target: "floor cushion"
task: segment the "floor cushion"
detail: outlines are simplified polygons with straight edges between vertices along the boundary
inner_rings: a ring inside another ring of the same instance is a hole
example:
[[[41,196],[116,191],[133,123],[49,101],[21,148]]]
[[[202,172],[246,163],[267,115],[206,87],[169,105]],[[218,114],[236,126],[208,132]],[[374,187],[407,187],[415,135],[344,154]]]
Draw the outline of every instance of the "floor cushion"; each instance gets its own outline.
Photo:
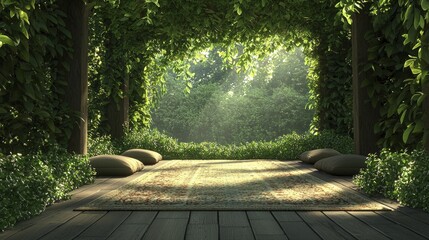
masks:
[[[143,169],[144,168],[144,164],[137,160],[129,157],[117,155],[101,155],[89,158],[91,166],[96,170],[98,176],[128,176]]]
[[[130,149],[121,154],[121,155],[134,158],[142,162],[143,164],[148,165],[152,165],[158,163],[162,158],[161,154],[158,153],[154,151],[142,149]]]
[[[365,160],[366,162],[366,157],[361,155],[349,154],[345,154],[343,155],[339,155],[326,158],[322,159],[314,164],[314,167],[319,170],[333,175],[350,176],[357,174],[361,169],[366,167]]]
[[[325,158],[333,156],[340,155],[341,153],[333,149],[325,148],[323,149],[317,149],[304,152],[303,153],[299,155],[299,159],[303,161],[304,162],[313,164],[322,159]]]

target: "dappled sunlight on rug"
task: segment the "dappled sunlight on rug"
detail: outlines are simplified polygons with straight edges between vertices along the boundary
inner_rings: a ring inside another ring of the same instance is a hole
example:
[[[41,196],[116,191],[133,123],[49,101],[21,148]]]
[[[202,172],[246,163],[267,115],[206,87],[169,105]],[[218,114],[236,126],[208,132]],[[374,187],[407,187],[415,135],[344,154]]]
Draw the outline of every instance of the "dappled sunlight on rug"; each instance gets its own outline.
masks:
[[[310,174],[312,170],[295,168],[288,162],[273,160],[171,160],[160,166],[155,168],[123,186],[104,195],[76,210],[388,210],[386,206],[380,204],[353,190],[334,184],[326,182]]]

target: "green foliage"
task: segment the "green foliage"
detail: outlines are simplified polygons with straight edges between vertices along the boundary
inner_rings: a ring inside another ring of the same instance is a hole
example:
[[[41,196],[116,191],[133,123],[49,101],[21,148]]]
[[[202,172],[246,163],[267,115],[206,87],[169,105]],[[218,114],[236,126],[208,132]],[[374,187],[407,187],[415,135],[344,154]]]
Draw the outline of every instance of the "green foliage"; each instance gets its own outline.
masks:
[[[0,5],[0,140],[0,152],[8,153],[29,152],[56,142],[60,144],[65,144],[70,134],[71,125],[75,118],[63,101],[66,87],[64,76],[68,67],[61,59],[70,52],[69,44],[70,34],[65,28],[64,15],[58,8],[54,1],[37,1],[33,0],[13,1],[1,0]]]
[[[94,172],[90,166],[87,157],[69,154],[62,148],[52,147],[50,151],[46,153],[39,152],[33,155],[23,155],[19,154],[0,156],[0,194],[2,197],[0,200],[0,231],[12,226],[19,221],[27,219],[42,212],[46,206],[53,203],[58,200],[68,198],[67,193],[76,188],[82,185],[90,183],[93,181]]]
[[[209,141],[223,144],[273,140],[279,136],[293,132],[303,133],[307,131],[312,117],[312,111],[304,109],[308,98],[308,91],[306,77],[308,68],[304,64],[304,56],[301,49],[288,53],[283,49],[278,49],[261,60],[253,60],[254,67],[250,71],[243,73],[237,73],[232,69],[221,69],[223,59],[219,57],[218,48],[207,52],[208,59],[201,63],[193,64],[192,68],[197,74],[191,78],[191,82],[194,86],[188,95],[182,93],[186,83],[182,79],[174,80],[170,77],[167,82],[168,93],[161,98],[156,109],[153,113],[153,127],[165,132],[169,135],[186,142],[192,141],[197,142]]]
[[[303,134],[301,135],[294,133],[282,136],[273,141],[259,142],[253,142],[238,144],[223,145],[216,143],[209,142],[195,143],[192,142],[188,143],[180,142],[163,134],[156,130],[135,130],[128,133],[122,140],[117,142],[116,145],[120,152],[133,148],[141,148],[154,150],[162,154],[165,159],[274,159],[287,160],[296,159],[299,154],[308,150],[320,148],[333,148],[343,153],[352,153],[352,140],[348,137],[338,135],[332,132],[323,132],[317,135],[309,134]]]
[[[402,204],[408,206],[422,208],[426,211],[429,211],[429,203],[428,186],[429,156],[427,152],[421,150],[393,152],[387,149],[383,149],[379,155],[370,155],[367,159],[367,168],[363,170],[354,179],[355,183],[367,193],[372,194],[381,194],[392,199],[397,200]]]
[[[89,136],[88,141],[88,155],[89,157],[106,154],[110,155],[121,154],[115,146],[115,145],[112,141],[111,137],[107,135],[103,135],[105,136]]]
[[[312,102],[311,107],[316,110],[314,130],[333,129],[339,133],[349,133],[351,125],[351,86],[350,82],[351,70],[349,58],[350,43],[349,28],[343,29],[343,25],[336,16],[338,11],[335,7],[336,0],[324,1],[314,4],[309,1],[281,2],[275,1],[209,1],[162,0],[145,2],[137,1],[97,1],[91,21],[91,63],[90,80],[91,128],[103,133],[108,132],[106,107],[111,101],[116,102],[123,97],[129,97],[131,102],[131,126],[147,126],[150,119],[150,109],[164,90],[165,77],[170,65],[178,73],[188,79],[192,79],[191,66],[185,62],[198,51],[214,45],[223,49],[222,57],[228,66],[236,65],[244,73],[252,68],[252,55],[262,58],[280,46],[291,49],[297,46],[304,46],[308,61],[312,66],[311,76],[313,80],[311,87]],[[130,90],[128,94],[122,91],[121,84],[126,78],[130,80]]]
[[[401,173],[403,168],[411,161],[409,153],[405,152],[392,152],[387,149],[383,149],[379,155],[371,154],[368,157],[366,162],[367,168],[361,171],[360,174],[355,177],[355,183],[360,187],[366,192],[370,194],[374,194],[379,193],[390,198],[396,198],[395,186],[395,182],[399,177]]]
[[[366,82],[373,105],[380,107],[380,121],[376,128],[381,137],[379,142],[381,146],[397,149],[408,147],[415,147],[421,145],[424,133],[423,106],[429,93],[425,87],[429,79],[429,12],[427,8],[427,1],[395,1],[391,0],[370,2],[362,0],[358,1],[342,0],[337,6],[342,8],[342,13],[347,22],[351,23],[351,13],[357,11],[364,11],[368,8],[372,19],[372,28],[366,36],[370,45],[369,52],[369,64],[365,66],[367,77],[372,80]]]

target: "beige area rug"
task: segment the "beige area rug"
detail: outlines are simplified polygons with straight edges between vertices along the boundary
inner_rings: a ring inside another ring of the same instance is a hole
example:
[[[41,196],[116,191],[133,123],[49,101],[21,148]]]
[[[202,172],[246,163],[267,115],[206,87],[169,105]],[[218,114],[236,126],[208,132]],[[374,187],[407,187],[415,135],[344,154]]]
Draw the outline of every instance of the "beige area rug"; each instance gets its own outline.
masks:
[[[103,195],[84,206],[75,210],[391,210],[386,206],[374,201],[355,191],[337,184],[329,183],[309,174],[312,170],[294,168],[290,162],[271,160],[171,160],[143,174],[139,177],[119,188]]]

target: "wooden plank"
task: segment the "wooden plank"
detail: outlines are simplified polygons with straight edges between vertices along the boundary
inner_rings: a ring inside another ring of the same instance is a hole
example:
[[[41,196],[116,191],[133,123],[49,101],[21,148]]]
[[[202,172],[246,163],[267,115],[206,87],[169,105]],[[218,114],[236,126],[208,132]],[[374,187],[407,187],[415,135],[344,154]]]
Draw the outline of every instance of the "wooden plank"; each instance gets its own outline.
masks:
[[[288,239],[293,240],[317,240],[322,239],[304,222],[279,222],[280,225],[288,238]]]
[[[328,218],[321,212],[315,211],[309,212],[298,212],[299,216],[319,235],[322,239],[332,240],[355,239],[355,238],[345,231],[339,226],[333,222]]]
[[[218,215],[216,211],[192,211],[190,217],[189,223],[187,229],[186,235],[186,239],[196,239],[194,240],[203,239],[208,239],[217,240],[219,237],[219,232]]]
[[[98,181],[95,184],[89,185],[82,191],[80,191],[73,195],[70,200],[58,202],[48,207],[46,211],[35,217],[17,224],[13,229],[8,230],[0,235],[3,238],[7,238],[18,234],[17,239],[28,234],[33,234],[34,237],[41,237],[72,218],[78,215],[81,212],[74,211],[72,210],[89,202],[111,190],[115,189],[124,184],[140,176],[144,172],[140,172],[125,178],[103,178],[106,180]],[[154,166],[147,166],[148,171],[155,168]],[[156,165],[162,165],[162,161]]]
[[[217,224],[191,224],[187,226],[186,237],[185,239],[190,240],[202,240],[200,239],[209,240],[217,240],[219,237],[219,225]]]
[[[73,239],[80,234],[91,225],[107,213],[99,211],[97,212],[84,212],[80,214],[64,224],[60,226],[53,231],[42,237],[41,239],[46,240],[55,240],[59,239],[64,240]]]
[[[149,227],[142,240],[182,240],[185,238],[186,230],[188,219],[182,218],[170,218],[172,219],[164,218],[159,218],[157,217]]]
[[[220,211],[219,214],[219,225],[222,227],[250,227],[249,221],[248,219],[245,211]]]
[[[286,238],[282,229],[277,222],[270,212],[266,211],[250,211],[248,212],[248,216],[250,223],[251,227],[257,239],[258,239],[258,236],[266,235],[264,236],[270,235],[283,236],[283,238]]]
[[[145,224],[149,225],[151,224],[158,213],[157,211],[133,211],[129,217],[124,221],[124,224]]]
[[[421,240],[425,239],[425,238],[400,225],[385,218],[373,212],[363,211],[351,211],[349,213],[357,218],[361,221],[367,224],[381,232],[390,238],[396,240],[410,239],[417,240]]]
[[[251,240],[255,239],[255,238],[250,227],[231,227],[221,226],[220,229],[220,240]]]
[[[303,222],[303,220],[299,217],[297,213],[293,211],[272,211],[272,213],[277,220],[277,221],[282,222]]]
[[[220,238],[221,240],[238,239],[248,240],[255,239],[252,231],[247,215],[245,211],[220,211],[219,214]]]
[[[429,238],[429,225],[421,222],[401,213],[397,212],[389,212],[385,211],[387,212],[378,212],[376,213],[380,215],[403,226],[427,238]]]
[[[77,211],[73,211],[73,209],[81,204],[85,204],[93,200],[89,197],[97,197],[107,192],[108,191],[102,190],[104,191],[98,191],[94,193],[88,192],[89,196],[86,197],[74,202],[72,201],[63,203],[64,208],[51,211],[46,211],[37,217],[31,219],[22,224],[23,226],[18,226],[11,231],[17,231],[9,238],[14,239],[25,239],[29,236],[34,239],[39,238],[47,234],[56,228],[61,225],[80,214],[81,212]]]
[[[402,206],[398,203],[392,200],[384,198],[375,198],[377,201],[390,207],[396,211],[394,212],[399,212],[419,221],[426,224],[429,224],[429,214],[420,209],[411,208],[411,207]]]
[[[323,213],[327,216],[338,225],[340,226],[353,236],[358,239],[373,240],[388,240],[389,238],[374,229],[370,226],[362,222],[355,218],[351,215],[346,212],[342,211],[327,211]]]
[[[63,218],[66,221],[75,216],[79,214],[79,212],[74,212],[68,213],[68,217],[65,216],[64,213],[69,208],[71,212],[70,206],[74,203],[81,201],[100,191],[98,190],[94,191],[91,189],[104,181],[95,181],[95,183],[90,185],[85,185],[83,190],[77,192],[71,196],[71,199],[59,202],[47,207],[47,208],[43,213],[28,220],[23,221],[19,223],[12,228],[0,234],[0,239],[3,238],[5,239],[12,236],[18,232],[23,231],[32,226],[40,223],[49,221],[51,224],[54,220],[60,222]],[[51,229],[51,227],[44,226],[48,228],[46,229]],[[60,215],[61,219],[57,220]],[[34,231],[34,227],[33,229],[29,231]]]
[[[189,224],[218,224],[218,215],[217,211],[192,211],[191,214]]]
[[[6,239],[14,240],[33,239],[37,239],[48,233],[52,231],[60,225],[61,224],[51,223],[47,223],[41,222],[40,224],[36,225],[34,225],[22,231],[18,232],[11,236]]]
[[[256,235],[255,238],[257,240],[288,240],[288,239],[284,234],[280,235],[274,235],[268,234],[270,235]]]
[[[111,235],[115,230],[118,226],[120,226],[131,213],[130,211],[111,211],[106,214],[100,219],[92,225],[79,235],[79,237],[88,237],[103,238],[105,239]]]
[[[286,211],[272,211],[273,214],[279,223],[286,235],[290,240],[317,240],[321,239],[302,219],[296,212]]]
[[[115,239],[141,239],[146,232],[149,226],[155,217],[157,212],[133,212],[109,237],[110,240]]]
[[[190,211],[159,211],[159,212],[156,218],[159,219],[189,219]]]
[[[108,240],[122,240],[120,239],[134,240],[141,239],[146,232],[149,226],[153,221],[158,212],[154,211],[145,211],[143,212],[137,211],[132,212],[130,216],[109,236]]]

